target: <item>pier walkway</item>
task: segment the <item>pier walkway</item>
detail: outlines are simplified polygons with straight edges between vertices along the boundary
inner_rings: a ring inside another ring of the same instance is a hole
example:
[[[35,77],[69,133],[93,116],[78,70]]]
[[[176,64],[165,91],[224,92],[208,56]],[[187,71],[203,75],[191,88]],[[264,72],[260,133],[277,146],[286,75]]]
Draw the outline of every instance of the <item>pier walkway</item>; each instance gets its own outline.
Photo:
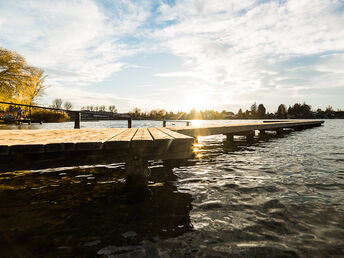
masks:
[[[113,162],[126,162],[127,175],[134,174],[146,174],[149,160],[168,160],[185,159],[192,156],[192,149],[195,139],[199,136],[204,136],[220,134],[227,135],[227,142],[233,142],[236,135],[245,136],[248,141],[253,139],[256,130],[259,130],[259,135],[265,134],[266,131],[275,131],[278,135],[287,129],[300,130],[322,125],[325,121],[313,120],[306,121],[268,122],[260,123],[238,124],[207,125],[198,127],[188,126],[165,127],[159,128],[130,128],[86,129],[44,130],[0,130],[0,172],[11,171],[18,169],[27,169],[96,164],[101,164]]]

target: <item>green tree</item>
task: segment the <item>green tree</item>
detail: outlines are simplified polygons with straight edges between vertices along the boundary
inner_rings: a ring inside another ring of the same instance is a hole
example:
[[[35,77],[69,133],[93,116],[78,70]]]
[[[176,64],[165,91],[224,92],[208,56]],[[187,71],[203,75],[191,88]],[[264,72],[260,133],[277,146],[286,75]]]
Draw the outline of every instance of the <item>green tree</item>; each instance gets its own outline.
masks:
[[[287,114],[286,107],[284,104],[280,104],[278,107],[277,113],[276,114],[277,118],[283,118],[281,119],[287,118]]]
[[[251,110],[250,108],[252,118],[256,118],[257,110],[257,105],[255,101],[251,106]]]
[[[257,118],[261,118],[259,119],[265,118],[266,114],[266,109],[263,104],[259,104],[258,106],[257,113]]]
[[[237,117],[240,119],[244,118],[243,117],[243,113],[241,108],[240,108],[237,114]]]

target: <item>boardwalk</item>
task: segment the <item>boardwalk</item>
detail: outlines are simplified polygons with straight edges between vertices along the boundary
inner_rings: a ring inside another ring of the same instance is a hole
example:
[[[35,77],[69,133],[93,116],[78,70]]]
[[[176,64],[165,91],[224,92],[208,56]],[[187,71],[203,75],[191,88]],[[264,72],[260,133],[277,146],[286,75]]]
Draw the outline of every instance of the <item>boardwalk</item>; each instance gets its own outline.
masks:
[[[53,130],[0,130],[0,171],[12,171],[16,169],[25,169],[93,164],[97,164],[113,162],[127,162],[127,172],[141,173],[140,167],[147,167],[147,160],[158,160],[185,159],[191,157],[193,144],[196,137],[220,134],[226,135],[228,141],[233,141],[235,135],[244,135],[248,140],[252,140],[257,129],[262,135],[267,131],[275,131],[280,134],[285,129],[290,128],[294,130],[300,130],[320,125],[325,121],[294,121],[290,122],[255,123],[247,124],[229,124],[195,127],[189,126],[161,128],[139,128],[81,129]]]

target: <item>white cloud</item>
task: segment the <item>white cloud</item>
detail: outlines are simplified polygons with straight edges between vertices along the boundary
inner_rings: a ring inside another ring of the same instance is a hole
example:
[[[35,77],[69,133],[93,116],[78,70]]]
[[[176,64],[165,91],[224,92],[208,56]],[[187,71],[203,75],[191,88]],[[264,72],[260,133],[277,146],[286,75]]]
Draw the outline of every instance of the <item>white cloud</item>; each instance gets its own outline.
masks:
[[[46,94],[51,97],[43,99],[46,101],[41,103],[47,106],[51,105],[53,98],[60,98],[64,101],[71,101],[75,109],[80,108],[84,106],[96,105],[106,105],[104,106],[114,105],[118,108],[119,112],[125,112],[128,110],[121,108],[127,106],[133,106],[134,99],[120,97],[114,94],[109,93],[105,93],[87,90],[88,89],[77,87],[69,87],[68,90],[65,87],[56,86],[50,87],[46,89]]]
[[[293,88],[295,95],[297,90],[306,87],[327,87],[325,82],[335,82],[337,68],[333,70],[334,66],[344,67],[344,59],[336,58],[332,65],[323,63],[304,74],[300,71],[287,72],[286,62],[291,62],[298,57],[316,55],[329,51],[344,51],[344,15],[338,9],[344,5],[341,1],[331,0],[308,0],[300,1],[296,0],[263,2],[253,1],[221,1],[219,5],[217,1],[186,0],[178,2],[173,6],[164,5],[160,8],[162,20],[174,20],[173,24],[155,33],[155,37],[174,54],[180,56],[184,59],[185,71],[161,74],[158,76],[185,76],[196,77],[213,85],[223,85],[229,90],[240,92],[255,92],[259,94],[262,89],[278,90],[284,87]],[[318,73],[321,68],[323,72],[325,68],[331,74],[323,75]],[[300,66],[296,62],[294,66]],[[309,70],[312,66],[307,65]]]
[[[50,71],[48,79],[51,84],[71,82],[81,84],[96,82],[100,82],[112,74],[121,70],[124,64],[119,60],[124,57],[136,53],[138,50],[122,41],[126,35],[134,33],[137,28],[148,17],[149,13],[144,7],[139,7],[129,2],[115,1],[112,7],[107,9],[90,0],[80,1],[47,1],[19,1],[0,4],[0,15],[2,22],[0,26],[0,43],[5,46],[9,45],[13,49],[24,55],[34,65]]]
[[[46,101],[56,97],[68,98],[77,105],[85,105],[83,98],[98,101],[101,105],[103,97],[107,103],[117,100],[127,107],[138,106],[143,109],[149,107],[173,107],[182,97],[183,89],[202,88],[218,106],[222,108],[229,103],[238,105],[247,102],[260,101],[273,102],[289,98],[298,101],[313,89],[336,88],[342,87],[344,60],[344,29],[343,0],[297,0],[275,1],[247,0],[176,0],[175,4],[169,5],[161,1],[137,1],[115,0],[98,1],[90,0],[30,1],[0,1],[0,45],[22,54],[34,65],[44,69],[48,75],[48,84],[52,86],[47,91]],[[121,85],[111,89],[107,80],[113,80],[112,75],[128,68],[142,68],[142,63],[149,65],[140,71],[137,81],[126,84],[125,80],[136,76],[126,74],[117,76],[113,85]],[[171,53],[182,60],[183,67],[176,69],[177,64],[171,65],[171,71],[161,58],[153,59],[152,52],[170,56]],[[139,98],[136,102],[132,99],[122,100],[118,97],[123,91],[126,95],[134,93]],[[100,89],[96,94],[86,89],[91,83]],[[142,93],[140,85],[150,85],[150,91]],[[128,57],[134,57],[129,65],[124,59]],[[172,100],[169,96],[176,92],[178,96]],[[139,58],[143,52],[147,61]],[[121,91],[120,87],[133,89]],[[117,94],[102,93],[106,90]]]

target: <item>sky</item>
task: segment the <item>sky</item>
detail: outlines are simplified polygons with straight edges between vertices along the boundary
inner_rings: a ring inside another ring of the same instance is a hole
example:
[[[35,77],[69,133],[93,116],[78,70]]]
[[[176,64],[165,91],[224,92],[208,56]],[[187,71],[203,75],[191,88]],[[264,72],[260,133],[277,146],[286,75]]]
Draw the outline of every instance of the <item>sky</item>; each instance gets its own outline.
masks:
[[[39,99],[40,104],[49,105],[56,97],[72,102],[75,108],[90,105],[115,105],[120,112],[126,112],[136,107],[144,111],[159,108],[176,111],[188,111],[192,108],[236,111],[240,108],[247,109],[254,102],[263,103],[269,112],[276,111],[279,104],[289,105],[305,102],[315,108],[325,109],[330,104],[335,109],[344,109],[344,0],[281,0],[277,1],[257,0],[131,0],[105,0],[101,1],[85,0],[34,1],[24,0],[0,0],[0,47],[13,50],[24,56],[28,63],[44,70],[47,77],[45,95]]]

